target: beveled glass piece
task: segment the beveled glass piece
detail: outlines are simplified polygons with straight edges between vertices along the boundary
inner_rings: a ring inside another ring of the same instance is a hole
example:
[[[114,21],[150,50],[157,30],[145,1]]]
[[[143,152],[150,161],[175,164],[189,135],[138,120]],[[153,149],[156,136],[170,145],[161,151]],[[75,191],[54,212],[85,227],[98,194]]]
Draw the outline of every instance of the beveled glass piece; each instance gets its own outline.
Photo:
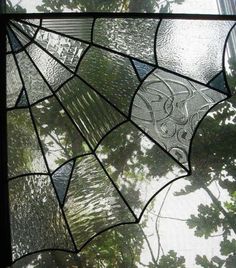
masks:
[[[31,45],[27,47],[27,51],[34,62],[44,77],[50,85],[54,91],[55,90],[60,86],[73,75],[67,70],[59,63],[43,50],[35,44],[31,44]]]
[[[105,173],[97,160],[94,156],[86,156],[77,159],[68,192],[64,207],[65,213],[67,217],[69,225],[78,248],[82,246],[91,238],[99,232],[104,230],[118,223],[134,221],[133,217],[129,210],[121,198],[119,194]]]
[[[37,172],[41,172],[46,173],[47,171],[45,163],[43,157],[32,122],[30,116],[28,109],[16,109],[8,112],[7,122],[8,140],[8,165],[9,169],[8,173],[9,177],[11,177],[23,174]]]
[[[16,55],[16,57],[21,73],[24,84],[25,89],[27,92],[30,104],[31,104],[39,100],[48,96],[52,95],[52,93],[43,78],[33,64],[26,53],[23,51]]]
[[[133,63],[140,78],[141,79],[145,78],[154,68],[153,66],[149,65],[137,60],[132,60]]]
[[[83,18],[69,19],[67,18],[62,20],[60,19],[43,19],[42,22],[42,27],[44,27],[50,30],[52,30],[59,33],[65,34],[74,38],[77,38],[83,41],[91,42],[92,28],[93,20],[95,19],[91,18]]]
[[[74,248],[61,212],[49,177],[40,175],[19,177],[18,179],[10,180],[9,185],[10,211],[13,261],[24,255],[38,250],[54,248],[71,250]]]
[[[137,217],[139,217],[142,210],[154,194],[173,179],[185,174],[187,172],[182,168],[165,152],[158,146],[149,139],[132,124],[128,122],[120,126],[107,135],[96,150],[96,153],[111,177],[131,207],[135,212]]]
[[[17,108],[28,107],[28,103],[26,93],[24,89],[23,88],[20,94],[16,103],[16,106]]]
[[[39,132],[39,136],[41,140],[45,155],[51,171],[52,171],[62,164],[67,160],[74,157],[89,152],[88,146],[78,131],[54,96],[45,100],[39,103],[32,107],[32,111],[37,128]]]
[[[72,169],[73,167],[74,161],[71,161],[67,163],[58,168],[53,174],[52,177],[53,182],[59,198],[60,203],[63,204],[65,197],[66,190],[68,186],[69,180],[71,176]]]
[[[211,80],[209,84],[210,86],[215,88],[222,92],[222,93],[229,94],[223,73],[223,71],[221,72],[215,77]]]
[[[84,79],[92,86],[101,94],[122,111],[125,113],[128,113],[131,100],[134,93],[139,84],[138,78],[137,78],[134,70],[129,59],[108,51],[94,47],[91,47],[86,53],[81,62],[79,66],[78,74]]]
[[[10,22],[15,26],[17,27],[13,29],[18,29],[18,32],[23,32],[28,36],[29,36],[30,40],[31,38],[32,40],[35,35],[37,31],[37,27],[34,27],[30,25],[19,21],[13,20]],[[37,20],[32,20],[35,24],[39,25],[40,20],[36,19]]]
[[[228,33],[234,22],[232,21],[226,21],[186,20],[165,19],[161,21],[157,36],[156,50],[158,65],[201,82],[207,83],[222,70],[222,57],[225,40]]]
[[[11,54],[6,56],[6,64],[7,80],[6,85],[7,83],[7,108],[14,107],[18,96],[20,93],[23,86],[21,82],[21,80],[18,71],[13,55],[12,56]]]
[[[39,43],[42,46],[50,53],[54,56],[65,65],[71,69],[73,71],[75,71],[75,69],[78,63],[80,58],[84,51],[88,46],[88,44],[83,43],[54,33],[42,30],[39,30],[36,36],[35,41]]]
[[[70,114],[71,117],[77,125],[90,145],[94,148],[97,144],[107,132],[121,122],[126,119],[121,115],[111,106],[99,96],[96,92],[86,85],[83,81],[76,77],[75,77],[63,86],[57,93],[61,101]]]
[[[226,98],[226,95],[222,94],[203,85],[192,82],[174,74],[157,69],[156,68],[145,80],[135,96],[132,109],[132,120],[138,125],[159,144],[176,159],[187,168],[189,168],[188,157],[192,137],[198,124],[212,106]]]
[[[93,42],[100,45],[111,49],[143,60],[155,64],[154,45],[155,35],[159,21],[158,19],[147,19],[117,18],[98,18],[95,22],[94,29]]]

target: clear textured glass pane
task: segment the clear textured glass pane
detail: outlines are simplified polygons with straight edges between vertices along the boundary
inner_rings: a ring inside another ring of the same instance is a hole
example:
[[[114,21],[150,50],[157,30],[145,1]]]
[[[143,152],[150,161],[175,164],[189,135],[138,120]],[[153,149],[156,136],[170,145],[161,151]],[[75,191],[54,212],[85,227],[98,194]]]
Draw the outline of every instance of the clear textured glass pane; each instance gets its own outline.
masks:
[[[74,71],[78,63],[81,56],[88,45],[63,36],[53,33],[42,30],[39,30],[36,36],[35,41],[36,41],[42,46],[50,53],[54,56],[60,61],[72,70]]]
[[[50,30],[56,31],[56,32],[68,35],[81,40],[90,42],[91,41],[92,29],[93,19],[91,18],[80,18],[76,19],[62,19],[64,20],[58,19],[43,19],[42,22],[42,27],[44,27]]]
[[[226,96],[214,90],[210,89],[205,86],[195,83],[173,74],[157,69],[147,77],[138,91],[134,99],[132,113],[132,120],[135,122],[167,151],[181,163],[189,169],[188,157],[190,144],[196,128],[199,122],[212,106],[218,102],[226,98]]]
[[[6,62],[7,74],[7,108],[14,107],[18,96],[20,93],[23,86],[21,82],[21,81],[15,61],[13,55],[7,55],[6,59],[7,63]]]
[[[229,30],[233,26],[234,22],[226,21],[213,21],[191,20],[163,20],[160,25],[157,36],[157,42],[156,47],[157,59],[159,66],[164,67],[170,70],[184,75],[199,81],[206,83],[210,81],[214,76],[222,70],[222,57],[225,40]]]
[[[46,173],[47,171],[43,157],[32,123],[28,109],[21,110],[17,110],[8,112],[8,121],[7,125],[8,135],[8,163],[9,171],[8,173],[9,177],[17,176],[17,175],[35,172],[42,172]]]
[[[24,51],[17,54],[16,57],[21,73],[23,81],[24,81],[24,86],[28,94],[29,100],[31,104],[39,100],[48,96],[52,95],[52,93],[43,78],[33,64],[26,53]],[[9,73],[13,72],[11,71],[11,69]]]
[[[108,51],[93,47],[85,54],[82,60],[79,67],[78,74],[84,79],[100,93],[124,112],[128,113],[131,100],[134,93],[139,83],[134,70],[129,59]]]
[[[41,252],[33,254],[29,256],[27,256],[22,259],[18,260],[17,262],[12,265],[12,268],[28,268],[32,267],[37,268],[47,268],[45,267],[56,268],[64,267],[67,268],[80,268],[80,260],[79,260],[77,255],[73,253],[71,253],[60,251],[52,250],[54,251]]]
[[[95,147],[97,144],[107,132],[121,122],[126,119],[121,115],[111,106],[107,103],[94,91],[90,88],[78,78],[74,78],[71,80],[59,90],[58,95],[61,101],[69,112],[72,118],[79,128],[91,146]]]
[[[155,64],[155,57],[154,55],[155,51],[154,45],[155,35],[159,21],[158,19],[133,19],[129,18],[125,19],[110,19],[100,18],[95,21],[94,29],[93,42],[98,44],[111,49]]]
[[[133,217],[111,182],[94,156],[85,156],[77,159],[68,192],[66,201],[64,206],[67,219],[77,246],[79,248],[91,238],[99,232],[111,226],[122,222],[133,221]]]
[[[43,50],[35,44],[33,44],[28,47],[27,46],[27,51],[44,77],[50,85],[54,91],[55,90],[60,86],[68,79],[73,75],[68,71],[60,64],[48,54]]]
[[[135,212],[138,218],[142,210],[153,195],[162,187],[172,180],[186,173],[171,157],[151,141],[134,126],[130,123],[125,123],[106,136],[96,151],[101,161],[131,207]]]
[[[72,250],[73,246],[68,233],[67,228],[58,205],[49,177],[45,176],[37,176],[28,176],[15,179],[9,182],[10,207],[11,227],[12,241],[13,259],[16,259],[28,253],[44,249],[57,248]]]
[[[32,112],[39,132],[39,136],[42,142],[43,147],[45,155],[51,171],[55,169],[67,160],[78,155],[88,152],[88,147],[84,140],[81,136],[78,131],[70,120],[67,115],[58,102],[54,97],[53,97],[39,103],[32,108]]]

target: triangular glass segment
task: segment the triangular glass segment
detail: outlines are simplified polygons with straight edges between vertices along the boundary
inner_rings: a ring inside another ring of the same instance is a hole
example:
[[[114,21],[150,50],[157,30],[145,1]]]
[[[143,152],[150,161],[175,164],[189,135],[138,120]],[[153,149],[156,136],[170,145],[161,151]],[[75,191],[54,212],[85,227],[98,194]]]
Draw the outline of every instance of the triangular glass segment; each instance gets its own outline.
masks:
[[[25,90],[23,88],[17,100],[16,105],[17,108],[28,107],[28,103]]]
[[[220,72],[217,76],[213,77],[215,78],[211,80],[209,84],[210,86],[215,88],[222,92],[222,93],[229,94],[225,81],[224,77],[223,72]]]
[[[66,191],[71,174],[73,167],[74,160],[71,161],[62,166],[58,169],[56,171],[53,175],[52,177],[54,185],[56,189],[59,199],[60,203],[63,204],[63,199],[64,201]]]
[[[15,36],[9,28],[7,26],[7,32],[9,40],[11,44],[12,49],[15,53],[16,52],[22,48],[22,46]]]
[[[132,60],[133,63],[140,78],[141,79],[142,79],[154,69],[154,67],[148,64],[146,64],[137,60]]]

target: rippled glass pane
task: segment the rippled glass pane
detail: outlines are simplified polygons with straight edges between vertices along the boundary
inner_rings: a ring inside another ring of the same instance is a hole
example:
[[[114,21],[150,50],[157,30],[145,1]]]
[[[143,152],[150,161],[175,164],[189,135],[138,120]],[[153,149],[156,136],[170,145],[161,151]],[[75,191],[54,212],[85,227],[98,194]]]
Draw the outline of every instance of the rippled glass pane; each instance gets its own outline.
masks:
[[[91,42],[93,18],[78,18],[76,19],[62,19],[64,20],[58,19],[43,19],[42,22],[42,27],[44,27],[50,30],[56,31],[56,32],[68,35],[81,40]]]
[[[9,169],[8,173],[9,177],[16,176],[22,174],[36,172],[47,172],[47,171],[43,157],[32,123],[29,113],[27,109],[19,110],[9,111],[7,120],[8,120],[7,126],[8,134],[8,165]]]
[[[35,44],[33,44],[28,47],[27,46],[27,51],[34,62],[44,77],[50,85],[54,91],[55,90],[60,86],[68,79],[73,75],[68,71],[59,63],[43,50]]]
[[[188,157],[190,144],[196,128],[199,122],[212,106],[218,102],[226,98],[226,96],[205,86],[195,83],[173,74],[157,69],[146,78],[137,93],[134,99],[132,114],[132,120],[136,123],[174,157],[189,169]]]
[[[135,91],[139,83],[134,70],[129,59],[108,51],[92,47],[85,55],[81,62],[79,67],[78,74],[84,79],[100,93],[124,112],[128,114],[130,102]]]
[[[210,81],[217,73],[222,70],[222,57],[225,40],[229,30],[233,26],[234,22],[226,21],[213,21],[191,20],[163,20],[158,31],[156,48],[157,58],[159,66],[164,67],[170,70],[184,75],[199,81],[206,83]]]
[[[91,146],[95,147],[97,144],[107,132],[121,122],[125,120],[114,108],[107,103],[94,91],[90,88],[78,78],[74,78],[61,88],[59,92],[57,93],[61,101],[69,112],[71,117],[75,122]]]
[[[85,244],[88,240],[99,232],[118,223],[135,220],[118,193],[105,173],[97,160],[94,156],[85,156],[77,159],[68,192],[64,207],[68,222],[77,246],[79,248]]]
[[[14,107],[18,96],[20,93],[23,86],[22,85],[21,81],[15,61],[13,55],[7,55],[6,59],[7,63],[6,67],[7,67],[7,108]]]
[[[45,267],[56,268],[62,267],[69,268],[77,268],[81,267],[80,265],[80,261],[77,255],[73,253],[63,252],[64,251],[52,250],[54,251],[41,252],[37,253],[27,256],[22,259],[18,260],[17,262],[12,265],[12,268],[27,268],[31,267],[38,268],[47,268]]]
[[[24,86],[28,94],[29,100],[31,104],[43,98],[51,95],[52,93],[49,88],[47,84],[34,65],[29,58],[27,54],[24,51],[17,54],[16,57],[21,73],[23,81],[24,81]],[[11,71],[11,69],[9,73],[13,72]]]
[[[13,259],[16,259],[27,253],[43,249],[58,248],[71,250],[73,247],[69,234],[56,199],[49,177],[45,176],[28,176],[15,179],[9,182],[10,206],[11,227],[12,241]]]
[[[186,173],[171,157],[151,141],[134,126],[130,123],[125,123],[106,136],[98,148],[97,151],[98,156],[104,165],[110,175],[138,217],[145,206],[150,199],[159,189],[172,180]]]
[[[40,102],[32,108],[32,111],[43,147],[45,155],[51,171],[55,169],[60,165],[67,160],[71,158],[79,155],[88,152],[88,147],[84,140],[63,109],[55,98],[55,96],[44,101]]]
[[[111,49],[155,64],[154,45],[155,35],[159,21],[158,19],[133,19],[129,18],[125,19],[112,19],[100,18],[95,21],[94,29],[93,42],[98,44]]]

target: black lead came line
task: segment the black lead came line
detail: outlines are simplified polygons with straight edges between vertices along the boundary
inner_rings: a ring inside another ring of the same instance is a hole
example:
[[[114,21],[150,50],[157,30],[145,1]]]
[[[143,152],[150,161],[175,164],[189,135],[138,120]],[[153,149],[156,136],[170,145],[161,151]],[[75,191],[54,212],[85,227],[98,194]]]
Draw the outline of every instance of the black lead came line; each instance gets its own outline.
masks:
[[[12,261],[11,235],[10,226],[10,211],[9,200],[8,177],[8,158],[7,135],[7,111],[6,96],[7,98],[6,89],[6,30],[7,22],[3,16],[0,16],[0,23],[1,27],[0,34],[0,58],[1,62],[0,67],[0,79],[1,83],[0,92],[0,120],[1,124],[0,133],[0,167],[1,171],[0,182],[0,245],[2,249],[0,256],[1,267],[7,267],[11,265]]]

